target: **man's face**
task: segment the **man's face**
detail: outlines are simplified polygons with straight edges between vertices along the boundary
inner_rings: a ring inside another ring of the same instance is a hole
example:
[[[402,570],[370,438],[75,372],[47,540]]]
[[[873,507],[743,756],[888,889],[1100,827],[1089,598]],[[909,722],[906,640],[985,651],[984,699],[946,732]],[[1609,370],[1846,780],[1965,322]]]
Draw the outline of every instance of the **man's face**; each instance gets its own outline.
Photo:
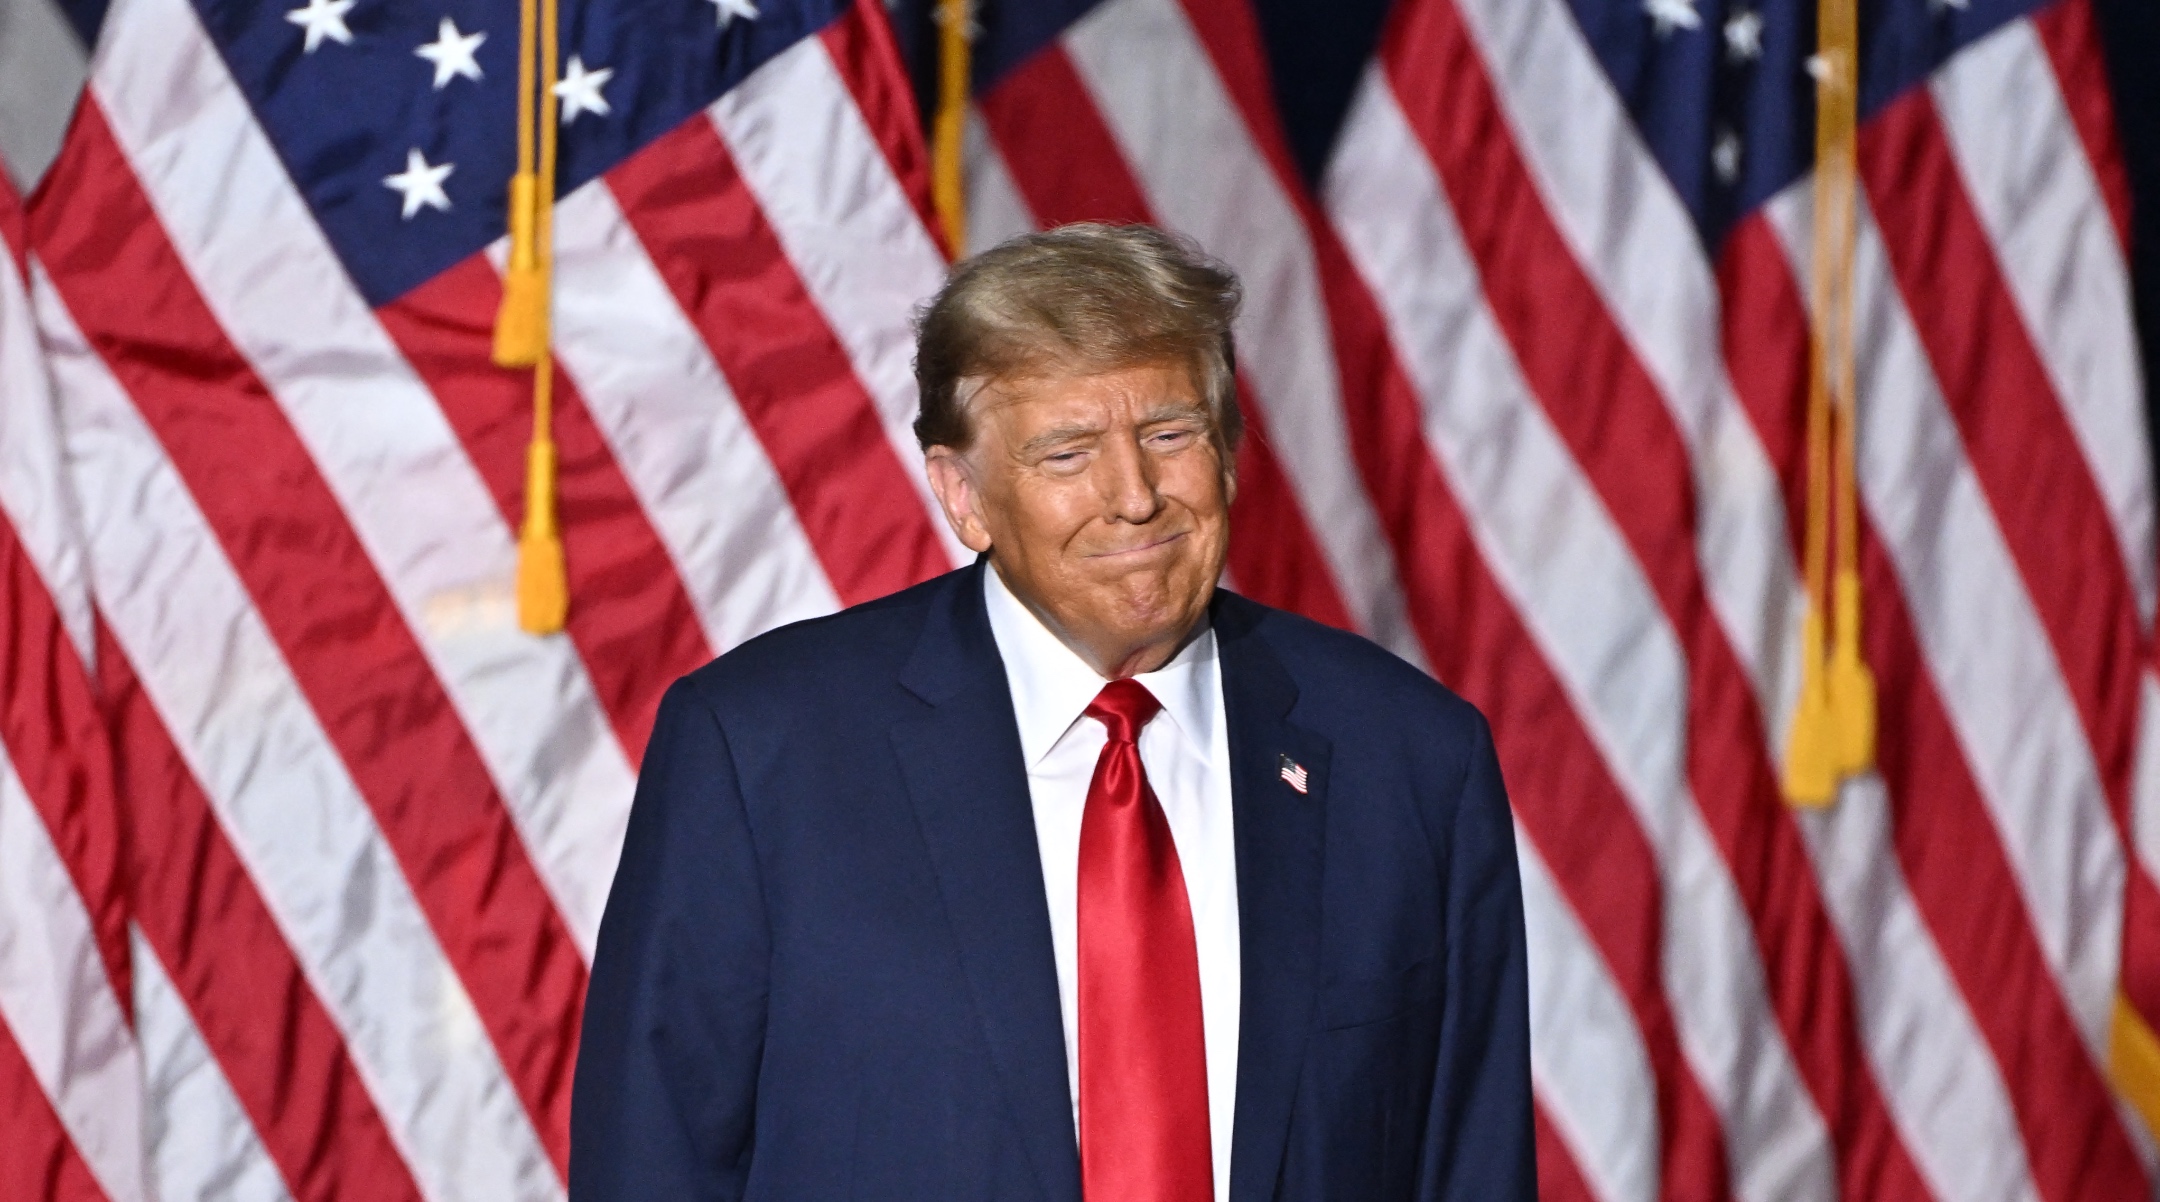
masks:
[[[1173,364],[991,383],[971,401],[975,440],[968,452],[934,447],[929,456],[930,479],[959,538],[974,551],[986,550],[1009,588],[1106,678],[1152,670],[1168,660],[1197,624],[1224,565],[1234,482],[1205,405],[1184,365]]]

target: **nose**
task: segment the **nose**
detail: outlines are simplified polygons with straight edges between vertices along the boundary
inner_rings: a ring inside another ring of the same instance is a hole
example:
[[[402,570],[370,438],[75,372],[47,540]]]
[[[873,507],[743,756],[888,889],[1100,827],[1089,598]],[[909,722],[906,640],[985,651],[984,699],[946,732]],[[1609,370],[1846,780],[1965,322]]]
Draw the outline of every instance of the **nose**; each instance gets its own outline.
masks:
[[[1136,433],[1133,437],[1111,438],[1095,464],[1107,519],[1137,525],[1148,523],[1162,510],[1163,503],[1157,484],[1157,466],[1141,447]]]

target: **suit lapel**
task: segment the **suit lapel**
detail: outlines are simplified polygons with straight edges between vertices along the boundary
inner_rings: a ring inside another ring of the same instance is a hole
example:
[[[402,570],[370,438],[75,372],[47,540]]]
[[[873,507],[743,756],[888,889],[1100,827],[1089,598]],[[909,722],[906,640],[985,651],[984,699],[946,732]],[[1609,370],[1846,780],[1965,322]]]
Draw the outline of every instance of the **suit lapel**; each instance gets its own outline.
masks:
[[[1229,735],[1240,920],[1242,983],[1230,1202],[1265,1202],[1274,1195],[1317,994],[1321,924],[1321,887],[1330,742],[1287,720],[1298,691],[1276,656],[1253,632],[1262,610],[1244,599],[1221,593],[1214,609]],[[1306,771],[1307,792],[1301,794],[1282,778],[1284,756]]]
[[[954,573],[951,586],[933,606],[901,683],[932,707],[924,716],[896,723],[891,737],[933,866],[975,1006],[1001,1082],[1047,1202],[1080,1202],[1079,1173],[1065,1056],[1063,1027],[1047,906],[1025,768],[1007,683],[984,608],[981,562],[972,570]]]

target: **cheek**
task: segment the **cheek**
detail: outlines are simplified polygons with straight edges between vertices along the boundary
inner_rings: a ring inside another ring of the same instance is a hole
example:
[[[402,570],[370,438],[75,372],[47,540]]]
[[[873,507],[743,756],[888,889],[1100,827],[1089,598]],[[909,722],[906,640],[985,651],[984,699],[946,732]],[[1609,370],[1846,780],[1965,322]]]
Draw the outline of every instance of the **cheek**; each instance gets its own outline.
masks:
[[[1226,520],[1229,503],[1228,483],[1216,459],[1210,455],[1195,453],[1173,459],[1157,485],[1167,495],[1173,497],[1201,520]]]
[[[1083,479],[1036,477],[1021,480],[1000,511],[1001,522],[1009,528],[1009,537],[1019,540],[1024,550],[1042,552],[1065,546],[1093,520],[1101,507]]]

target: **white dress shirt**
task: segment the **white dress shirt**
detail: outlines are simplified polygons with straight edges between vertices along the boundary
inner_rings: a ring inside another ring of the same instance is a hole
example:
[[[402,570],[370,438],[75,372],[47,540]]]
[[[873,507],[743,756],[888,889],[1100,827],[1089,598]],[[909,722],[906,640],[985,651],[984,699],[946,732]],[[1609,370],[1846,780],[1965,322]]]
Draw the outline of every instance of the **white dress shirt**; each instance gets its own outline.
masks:
[[[1162,711],[1143,728],[1137,744],[1148,779],[1166,815],[1187,890],[1197,943],[1215,1198],[1227,1200],[1240,1010],[1240,944],[1230,766],[1219,664],[1213,630],[1204,630],[1162,669],[1133,677],[1162,703]],[[1007,674],[1025,763],[1046,891],[1062,1013],[1068,1073],[1077,1125],[1077,868],[1083,812],[1095,765],[1107,740],[1106,728],[1083,712],[1107,683],[1016,598],[993,567],[984,573],[989,622]]]

